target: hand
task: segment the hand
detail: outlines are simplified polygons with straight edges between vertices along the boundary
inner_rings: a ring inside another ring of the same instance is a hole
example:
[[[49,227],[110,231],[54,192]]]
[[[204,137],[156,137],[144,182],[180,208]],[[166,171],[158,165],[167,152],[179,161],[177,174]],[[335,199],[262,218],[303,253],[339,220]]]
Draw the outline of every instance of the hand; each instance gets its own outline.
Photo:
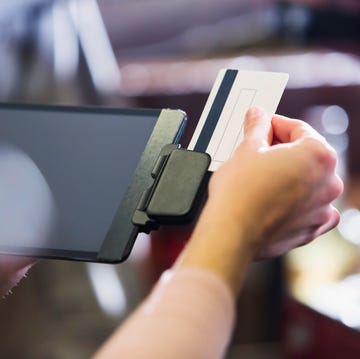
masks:
[[[304,122],[279,116],[273,116],[271,123],[264,112],[254,109],[247,114],[244,130],[244,140],[231,160],[226,163],[211,179],[209,204],[213,201],[215,206],[221,208],[222,216],[226,215],[243,226],[245,221],[248,228],[249,238],[256,246],[255,257],[260,258],[279,255],[297,246],[305,244],[336,226],[340,218],[339,213],[330,203],[341,194],[343,187],[342,180],[335,174],[336,153],[316,131]]]
[[[196,266],[216,273],[229,285],[235,294],[239,293],[247,267],[253,259],[280,255],[293,248],[307,243],[337,225],[340,217],[338,211],[330,204],[343,191],[343,183],[335,173],[336,153],[317,132],[304,122],[275,115],[272,119],[259,109],[252,109],[247,113],[244,126],[244,139],[232,157],[214,173],[210,181],[208,199],[186,249],[178,262],[180,266]]]
[[[36,261],[36,259],[27,257],[14,256],[4,255],[0,255],[0,297],[6,295],[13,287],[17,285],[19,281],[23,278],[29,269]]]

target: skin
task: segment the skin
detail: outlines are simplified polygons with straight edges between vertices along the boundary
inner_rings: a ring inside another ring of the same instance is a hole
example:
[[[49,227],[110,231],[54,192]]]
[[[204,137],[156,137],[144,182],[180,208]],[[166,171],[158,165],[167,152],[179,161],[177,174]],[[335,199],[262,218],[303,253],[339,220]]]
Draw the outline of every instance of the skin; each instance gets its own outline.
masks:
[[[275,115],[271,120],[263,111],[254,108],[247,112],[244,129],[244,139],[234,155],[211,178],[208,190],[208,198],[188,243],[173,269],[173,275],[183,268],[198,268],[215,274],[230,288],[234,301],[242,288],[246,271],[253,260],[281,255],[294,247],[306,244],[321,234],[333,228],[338,224],[340,217],[338,211],[330,204],[343,191],[343,183],[335,173],[336,154],[319,134],[304,122]],[[120,328],[96,355],[97,359],[117,358],[122,332]]]
[[[16,286],[26,274],[36,260],[33,258],[22,257],[16,256],[0,255],[0,296],[6,296],[10,292],[12,288]]]
[[[316,131],[304,122],[276,115],[271,119],[259,109],[254,108],[247,113],[244,126],[244,139],[232,158],[228,161],[212,176],[209,186],[209,197],[187,247],[176,266],[199,266],[216,272],[227,281],[232,288],[239,288],[242,284],[228,278],[233,277],[229,272],[243,272],[233,268],[232,262],[239,267],[239,258],[243,259],[245,267],[250,260],[280,255],[293,248],[307,243],[336,226],[340,217],[338,211],[330,204],[343,190],[342,182],[335,173],[336,153]],[[35,259],[0,255],[0,294],[4,295],[18,282],[35,261]],[[224,250],[224,255],[217,255]],[[227,239],[219,241],[218,237]]]
[[[275,115],[271,120],[262,110],[254,108],[247,112],[244,128],[244,139],[233,156],[212,176],[209,184],[208,199],[187,245],[173,269],[175,276],[178,269],[196,267],[215,274],[229,287],[235,300],[242,287],[245,274],[251,261],[255,259],[278,256],[293,248],[307,243],[336,226],[340,218],[338,211],[331,205],[332,201],[342,193],[343,183],[335,173],[336,155],[333,150],[319,134],[304,122]],[[16,283],[32,263],[32,259],[0,257],[0,288],[3,292]],[[116,358],[118,337],[122,334],[118,330],[98,353],[97,358]]]
[[[214,272],[226,282],[236,295],[239,293],[247,267],[252,260],[278,256],[295,247],[308,243],[318,236],[335,227],[340,219],[340,214],[330,203],[343,191],[343,183],[335,173],[336,153],[316,131],[304,122],[275,115],[271,120],[261,109],[254,108],[247,113],[244,128],[244,139],[231,159],[227,162],[212,176],[209,186],[209,198],[204,208],[187,247],[177,265],[181,267],[192,266],[199,267]]]

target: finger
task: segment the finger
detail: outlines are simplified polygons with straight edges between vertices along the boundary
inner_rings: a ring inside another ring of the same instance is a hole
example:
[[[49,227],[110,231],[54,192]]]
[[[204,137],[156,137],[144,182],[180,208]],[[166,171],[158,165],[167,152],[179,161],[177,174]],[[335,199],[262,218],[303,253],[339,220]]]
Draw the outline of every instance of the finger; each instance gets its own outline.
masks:
[[[337,174],[330,176],[332,177],[328,179],[321,177],[318,181],[318,185],[314,189],[311,195],[309,195],[307,201],[303,203],[299,210],[305,214],[299,217],[302,218],[307,218],[306,220],[312,216],[313,210],[317,211],[324,207],[329,205],[341,195],[344,187],[343,182]]]
[[[316,238],[325,233],[335,228],[338,224],[340,220],[340,215],[338,211],[332,206],[332,210],[327,213],[329,214],[322,214],[323,218],[327,217],[327,221],[322,221],[321,223],[313,224],[309,223],[309,225],[303,228],[299,233],[303,238],[301,245],[307,244]]]
[[[257,148],[263,147],[264,146],[268,147],[272,142],[272,131],[271,120],[267,114],[263,110],[259,108],[253,107],[247,111],[245,116],[244,127],[244,140],[248,141]]]
[[[332,214],[330,218],[326,223],[319,227],[317,231],[315,233],[316,236],[319,236],[331,230],[337,226],[340,220],[340,214],[338,210],[333,206],[331,204],[332,210]]]
[[[284,116],[274,115],[271,121],[274,133],[274,138],[276,138],[278,142],[284,143],[295,142],[295,141],[305,137],[313,137],[324,142],[324,138],[314,129],[308,124],[302,121],[288,118]]]
[[[332,177],[326,184],[325,180],[324,183],[320,185],[318,189],[314,198],[318,205],[323,205],[331,203],[333,201],[341,195],[343,191],[344,187],[344,185],[342,179],[336,174],[332,176]]]
[[[11,255],[5,255],[1,254],[0,257],[0,267],[3,272],[3,270],[12,271],[17,270],[30,265],[31,264],[33,264],[38,261],[38,259],[31,257],[27,257]]]
[[[304,245],[310,242],[315,238],[314,234],[314,230],[306,228],[300,232],[291,236],[289,239],[282,241],[273,243],[267,247],[258,249],[260,250],[255,254],[255,259],[258,260],[274,257],[281,255],[288,252],[293,249]]]

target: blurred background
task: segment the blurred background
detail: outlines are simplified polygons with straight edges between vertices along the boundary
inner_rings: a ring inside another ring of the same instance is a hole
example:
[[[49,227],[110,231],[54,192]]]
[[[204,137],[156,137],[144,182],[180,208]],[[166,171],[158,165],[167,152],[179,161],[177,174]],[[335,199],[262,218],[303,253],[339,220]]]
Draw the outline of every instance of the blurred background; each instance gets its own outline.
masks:
[[[243,294],[238,302],[239,318],[227,358],[311,358],[360,357],[360,59],[360,0],[295,0],[291,1],[247,0],[1,0],[0,8],[0,102],[6,102],[111,106],[128,107],[180,108],[188,112],[189,124],[182,142],[185,148],[196,124],[217,73],[221,68],[234,67],[244,69],[289,72],[290,79],[278,110],[281,114],[306,120],[325,136],[337,151],[339,158],[338,172],[346,183],[346,191],[336,205],[342,211],[342,220],[338,228],[306,247],[295,250],[283,258],[256,263],[251,268]],[[142,234],[129,261],[115,266],[56,261],[42,261],[33,268],[29,276],[0,305],[0,358],[85,358],[90,356],[146,294],[159,274],[171,265],[188,237],[169,230],[166,236],[155,233],[151,238]]]

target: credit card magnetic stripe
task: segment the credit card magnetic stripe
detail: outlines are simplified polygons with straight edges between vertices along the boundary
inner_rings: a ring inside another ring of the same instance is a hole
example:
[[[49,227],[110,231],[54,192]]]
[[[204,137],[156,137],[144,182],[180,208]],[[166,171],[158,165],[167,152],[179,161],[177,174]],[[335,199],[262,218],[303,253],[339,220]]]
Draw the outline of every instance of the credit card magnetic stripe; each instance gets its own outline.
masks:
[[[194,151],[205,152],[207,148],[215,129],[220,117],[226,101],[228,97],[237,76],[238,70],[226,70],[218,91],[209,112],[204,125],[201,131],[198,139],[194,148]]]
[[[221,69],[217,76],[189,145],[187,149],[208,153],[212,159],[209,170],[214,171],[218,169],[223,163],[233,155],[234,151],[243,140],[243,125],[246,113],[249,108],[255,106],[260,107],[271,117],[275,112],[287,82],[289,76],[285,73],[257,71],[252,71],[236,69]]]

